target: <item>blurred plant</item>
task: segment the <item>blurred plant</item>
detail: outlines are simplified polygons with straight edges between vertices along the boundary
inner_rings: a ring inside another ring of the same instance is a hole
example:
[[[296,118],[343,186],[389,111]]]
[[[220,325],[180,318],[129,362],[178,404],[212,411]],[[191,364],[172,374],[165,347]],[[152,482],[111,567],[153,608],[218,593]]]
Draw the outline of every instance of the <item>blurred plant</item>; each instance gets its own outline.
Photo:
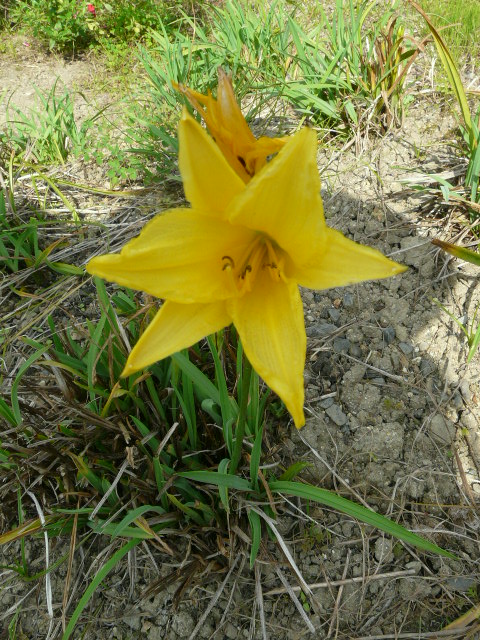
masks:
[[[86,3],[82,0],[17,0],[10,11],[10,16],[13,22],[32,33],[35,38],[50,49],[68,53],[74,53],[88,47],[93,41],[93,35],[89,25],[89,14]]]
[[[466,153],[466,171],[464,179],[464,197],[458,191],[452,184],[445,180],[441,183],[442,187],[442,193],[448,202],[449,192],[454,192],[457,199],[468,205],[469,201],[475,204],[480,202],[479,178],[480,172],[480,107],[473,118],[471,113],[466,92],[464,87],[456,64],[444,40],[423,9],[413,0],[409,0],[410,3],[424,19],[431,33],[441,61],[460,110],[461,118],[460,130],[464,143],[464,149]],[[478,215],[476,207],[471,207],[472,218],[476,219]],[[430,176],[433,180],[438,181],[435,176]]]
[[[412,36],[406,36],[404,26],[399,21],[399,16],[395,14],[390,16],[387,23],[376,35],[373,45],[373,51],[369,46],[367,52],[362,55],[362,66],[364,78],[361,82],[364,93],[374,101],[374,114],[382,120],[386,130],[393,124],[398,124],[403,112],[403,108],[407,100],[405,83],[408,71],[418,55],[422,52],[429,37],[424,38],[420,43],[415,43]]]
[[[426,13],[435,18],[436,22],[445,26],[444,40],[455,59],[465,58],[475,60],[479,54],[480,36],[480,3],[476,0],[422,0],[421,6]]]
[[[161,0],[117,0],[113,3],[104,0],[88,3],[83,0],[17,0],[10,10],[10,17],[17,27],[31,32],[37,39],[51,50],[74,54],[107,39],[112,39],[119,42],[129,42],[144,37],[150,29],[158,28],[163,20],[167,22],[173,20],[183,6],[183,2],[179,0],[168,2]]]
[[[436,299],[433,301],[444,310],[456,323],[460,328],[466,337],[469,348],[467,359],[467,363],[470,363],[480,343],[480,322],[475,330],[475,322],[480,305],[477,305],[470,325],[465,324],[458,318],[450,312]],[[432,243],[456,258],[469,262],[480,267],[480,256],[478,253],[461,246],[439,240],[435,238]]]
[[[58,78],[48,92],[41,91],[38,87],[34,87],[37,99],[37,105],[25,113],[17,107],[10,105],[11,97],[6,111],[7,121],[3,131],[0,131],[0,143],[10,155],[11,151],[32,163],[44,165],[64,163],[71,152],[79,156],[88,147],[87,134],[95,122],[103,113],[104,109],[87,119],[78,127],[74,112],[74,100],[71,92],[66,88],[61,95],[57,95]]]

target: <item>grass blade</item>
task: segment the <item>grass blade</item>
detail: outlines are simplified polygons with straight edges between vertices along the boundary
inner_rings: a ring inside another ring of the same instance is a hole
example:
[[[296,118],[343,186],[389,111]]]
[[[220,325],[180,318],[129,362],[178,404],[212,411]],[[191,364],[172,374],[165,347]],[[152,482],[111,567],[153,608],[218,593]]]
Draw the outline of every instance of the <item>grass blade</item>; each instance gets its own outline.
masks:
[[[400,525],[375,512],[327,490],[301,483],[285,481],[275,481],[268,484],[273,493],[284,493],[324,504],[361,521],[418,548],[451,558],[456,558],[453,554],[442,549],[436,545],[409,531]]]
[[[85,591],[80,600],[71,617],[63,635],[61,640],[69,640],[75,628],[77,622],[82,612],[104,579],[115,567],[125,555],[137,545],[142,540],[134,539],[128,542],[114,553],[111,557],[101,568],[97,573],[90,584]]]

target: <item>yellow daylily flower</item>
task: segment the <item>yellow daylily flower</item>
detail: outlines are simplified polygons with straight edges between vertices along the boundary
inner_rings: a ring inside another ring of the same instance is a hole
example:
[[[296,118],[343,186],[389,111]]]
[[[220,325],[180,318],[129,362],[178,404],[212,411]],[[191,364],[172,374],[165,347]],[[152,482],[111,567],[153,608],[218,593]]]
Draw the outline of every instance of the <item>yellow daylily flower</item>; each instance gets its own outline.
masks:
[[[212,96],[210,91],[204,95],[177,83],[173,83],[174,88],[184,94],[192,105],[202,117],[210,133],[216,142],[230,165],[246,184],[267,162],[267,157],[279,151],[286,142],[286,138],[272,138],[265,136],[256,139],[249,127],[236,101],[230,77],[219,67],[218,72],[218,79],[217,100]]]
[[[203,337],[219,330],[233,322],[241,339],[247,357],[260,376],[284,401],[298,428],[305,423],[303,408],[304,396],[303,373],[306,355],[306,337],[302,304],[298,285],[319,289],[346,285],[365,280],[389,277],[403,271],[404,267],[386,258],[378,251],[346,239],[341,233],[327,227],[324,218],[316,160],[316,134],[306,127],[292,136],[274,159],[246,185],[228,163],[213,140],[185,110],[179,125],[179,164],[190,208],[169,210],[157,216],[145,226],[139,236],[125,245],[120,254],[109,254],[93,258],[87,265],[87,272],[167,300],[131,352],[122,375],[128,375],[195,343]]]

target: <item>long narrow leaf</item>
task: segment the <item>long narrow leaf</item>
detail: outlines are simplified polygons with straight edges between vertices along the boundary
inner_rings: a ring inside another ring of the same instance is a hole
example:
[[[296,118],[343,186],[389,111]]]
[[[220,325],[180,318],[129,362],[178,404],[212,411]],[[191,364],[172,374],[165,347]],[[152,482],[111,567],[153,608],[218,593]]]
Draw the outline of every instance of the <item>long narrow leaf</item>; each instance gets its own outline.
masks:
[[[418,548],[448,557],[455,558],[454,554],[446,551],[434,544],[415,534],[410,532],[402,526],[375,512],[338,495],[330,491],[302,483],[285,481],[276,481],[269,483],[272,493],[284,493],[324,504],[361,521]]]
[[[187,478],[193,481],[216,485],[220,487],[224,487],[246,491],[251,490],[251,485],[246,479],[233,475],[222,473],[207,471],[189,471],[177,474],[181,477]]]
[[[128,542],[114,553],[111,557],[101,568],[97,573],[90,584],[85,591],[80,600],[71,617],[63,635],[61,640],[69,640],[76,626],[76,624],[82,612],[104,579],[118,564],[123,557],[138,544],[142,540],[134,539]]]

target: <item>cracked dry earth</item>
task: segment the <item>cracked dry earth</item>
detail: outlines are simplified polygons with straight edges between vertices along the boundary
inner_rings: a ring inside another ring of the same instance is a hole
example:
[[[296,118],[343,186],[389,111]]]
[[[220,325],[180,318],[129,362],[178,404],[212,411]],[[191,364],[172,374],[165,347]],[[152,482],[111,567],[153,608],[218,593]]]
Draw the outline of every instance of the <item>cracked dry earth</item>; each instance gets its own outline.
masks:
[[[480,544],[480,423],[479,354],[466,366],[467,344],[456,323],[434,302],[434,298],[465,322],[471,320],[479,303],[478,270],[442,255],[430,242],[431,237],[449,238],[456,229],[453,212],[441,219],[399,181],[414,167],[434,174],[457,162],[446,142],[455,140],[455,121],[432,94],[410,109],[402,129],[392,131],[382,140],[373,138],[361,155],[351,147],[332,161],[331,152],[318,153],[323,182],[322,192],[328,223],[357,241],[371,245],[410,267],[407,273],[388,280],[321,292],[303,291],[308,341],[307,367],[305,371],[307,424],[300,432],[284,427],[273,433],[286,458],[310,461],[303,478],[371,507],[457,554],[457,561],[421,553],[333,511],[313,505],[306,509],[293,499],[278,528],[314,597],[306,598],[279,547],[270,542],[263,549],[256,573],[248,571],[248,558],[235,551],[223,571],[201,574],[176,602],[179,584],[157,585],[180,565],[153,547],[140,546],[108,576],[85,611],[73,638],[95,639],[154,640],[273,638],[277,639],[326,638],[352,639],[480,637],[442,629],[478,603]],[[54,619],[48,619],[44,580],[26,584],[0,569],[0,627],[7,638],[7,627],[18,605],[18,638],[39,639],[61,637],[61,607],[66,570],[65,562],[51,573]],[[105,557],[105,539],[99,538],[73,557],[74,606]],[[46,564],[42,539],[26,539],[26,553],[33,570],[40,571]],[[0,564],[7,565],[20,554],[17,543],[0,547]],[[68,551],[69,540],[57,541],[51,550],[50,563]],[[180,540],[189,558],[203,553]],[[260,610],[263,606],[265,625],[262,629]]]

